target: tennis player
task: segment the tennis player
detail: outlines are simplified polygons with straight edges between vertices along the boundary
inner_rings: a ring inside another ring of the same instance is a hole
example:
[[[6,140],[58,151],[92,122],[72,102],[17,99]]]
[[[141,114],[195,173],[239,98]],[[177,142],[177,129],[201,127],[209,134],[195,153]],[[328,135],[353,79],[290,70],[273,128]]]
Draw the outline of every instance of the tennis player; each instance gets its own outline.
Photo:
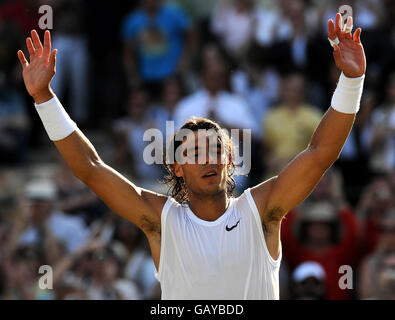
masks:
[[[331,18],[328,22],[328,37],[332,46],[335,63],[342,72],[329,108],[316,129],[307,148],[295,157],[278,175],[244,192],[237,199],[230,196],[234,183],[232,176],[233,169],[232,146],[220,127],[216,123],[204,118],[190,120],[182,127],[192,130],[193,137],[184,141],[198,141],[197,129],[212,129],[219,134],[218,145],[211,146],[207,141],[208,155],[204,164],[191,162],[167,164],[168,178],[173,195],[169,197],[138,187],[103,162],[92,145],[67,114],[49,84],[55,74],[56,49],[51,51],[50,31],[45,32],[43,46],[35,30],[26,40],[30,60],[26,59],[22,51],[18,50],[18,56],[23,69],[23,77],[26,88],[35,101],[35,106],[48,135],[76,176],[95,192],[113,211],[135,224],[144,232],[148,239],[162,290],[162,299],[279,299],[279,270],[281,258],[280,227],[283,218],[287,212],[302,202],[312,191],[327,169],[337,160],[350,131],[359,108],[366,68],[366,59],[360,39],[360,27],[352,34],[352,17],[342,28],[341,15],[336,14],[335,24]],[[213,164],[209,159],[213,150],[219,159],[227,159]],[[202,150],[192,144],[187,146],[197,157]]]

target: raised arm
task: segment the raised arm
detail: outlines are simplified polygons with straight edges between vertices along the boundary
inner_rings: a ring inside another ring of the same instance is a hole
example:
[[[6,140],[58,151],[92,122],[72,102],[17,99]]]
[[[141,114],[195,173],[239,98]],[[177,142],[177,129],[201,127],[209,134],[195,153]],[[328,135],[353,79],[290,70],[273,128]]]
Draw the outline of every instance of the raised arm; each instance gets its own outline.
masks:
[[[167,197],[149,191],[136,186],[102,161],[91,143],[69,118],[58,101],[50,87],[50,83],[55,73],[56,58],[57,50],[51,51],[50,31],[45,31],[43,47],[36,31],[32,30],[31,37],[26,38],[26,42],[31,61],[27,61],[22,51],[18,50],[18,56],[23,68],[23,77],[27,91],[35,100],[37,109],[50,137],[54,142],[58,150],[77,178],[86,184],[116,213],[137,225],[146,233],[160,233],[160,214]],[[46,115],[45,111],[52,114]]]
[[[335,42],[333,45],[334,49],[333,53],[335,62],[338,68],[343,71],[332,101],[332,105],[325,114],[315,131],[308,147],[294,158],[278,175],[260,184],[252,189],[252,194],[260,213],[264,230],[269,231],[275,231],[275,239],[268,237],[272,244],[273,257],[278,251],[279,226],[282,219],[287,212],[298,205],[310,194],[325,172],[338,158],[351,129],[358,109],[366,65],[365,55],[360,39],[361,28],[357,29],[352,37],[351,30],[347,32],[340,29],[341,15],[336,14],[336,27],[331,19],[328,23],[328,37]],[[353,22],[349,19],[348,26]]]

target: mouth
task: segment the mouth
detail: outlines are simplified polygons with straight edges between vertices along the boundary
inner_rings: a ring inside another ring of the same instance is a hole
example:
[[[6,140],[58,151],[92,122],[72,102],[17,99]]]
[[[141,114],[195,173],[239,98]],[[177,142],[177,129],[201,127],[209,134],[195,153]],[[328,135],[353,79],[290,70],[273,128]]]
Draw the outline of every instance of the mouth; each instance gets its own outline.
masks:
[[[202,178],[209,178],[217,176],[217,174],[218,174],[216,170],[213,169],[213,170],[206,171],[204,175],[203,174]]]

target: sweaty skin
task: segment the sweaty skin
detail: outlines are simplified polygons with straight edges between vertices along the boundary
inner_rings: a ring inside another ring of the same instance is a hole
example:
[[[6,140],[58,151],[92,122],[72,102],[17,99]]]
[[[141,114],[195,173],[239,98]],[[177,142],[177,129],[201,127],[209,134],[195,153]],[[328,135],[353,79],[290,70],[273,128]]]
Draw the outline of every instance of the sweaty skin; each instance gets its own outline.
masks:
[[[355,119],[355,114],[344,114],[329,108],[323,117],[307,148],[291,161],[278,175],[252,188],[251,192],[258,208],[268,249],[273,258],[277,259],[279,253],[281,220],[288,211],[302,202],[312,191],[326,170],[337,160]],[[68,137],[54,142],[58,150],[75,175],[97,194],[114,212],[135,224],[145,233],[150,244],[153,259],[157,270],[159,265],[161,233],[161,212],[167,197],[139,187],[134,184],[103,162],[93,146],[78,128]],[[201,219],[212,221],[221,216],[226,210],[229,200],[226,193],[226,180],[227,164],[181,164],[175,163],[174,169],[177,176],[184,178],[188,191],[190,209]],[[50,100],[54,95],[50,85],[55,72],[57,50],[51,50],[50,31],[44,33],[44,47],[34,29],[26,40],[29,56],[28,62],[21,50],[17,51],[23,70],[23,77],[26,88],[37,104]],[[364,75],[366,68],[366,60],[360,38],[361,28],[357,29],[353,34],[343,32],[339,26],[341,15],[337,13],[335,25],[332,20],[328,20],[328,37],[333,40],[338,36],[339,44],[334,46],[333,54],[336,65],[348,77],[358,77]],[[208,178],[202,178],[206,169],[216,170],[216,176]]]

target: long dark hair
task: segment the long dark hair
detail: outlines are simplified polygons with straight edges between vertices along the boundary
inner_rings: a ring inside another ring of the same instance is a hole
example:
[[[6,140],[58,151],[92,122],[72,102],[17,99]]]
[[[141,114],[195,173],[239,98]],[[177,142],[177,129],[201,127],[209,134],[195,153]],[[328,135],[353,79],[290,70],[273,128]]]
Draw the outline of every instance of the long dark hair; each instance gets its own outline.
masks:
[[[180,139],[176,139],[178,133],[183,129],[188,129],[195,132],[201,129],[209,130],[212,129],[218,134],[218,138],[225,148],[226,152],[231,155],[230,164],[229,162],[230,168],[227,172],[227,195],[232,196],[236,183],[233,176],[235,172],[236,165],[234,161],[234,149],[232,141],[222,128],[214,121],[204,118],[194,117],[185,122],[185,124],[179,130],[174,133],[169,144],[169,147],[164,157],[164,166],[167,173],[161,182],[168,185],[169,189],[168,194],[181,204],[185,204],[189,202],[188,192],[183,177],[177,177],[174,171],[174,161],[170,161],[168,156],[170,152],[174,152],[173,157],[169,157],[173,160],[177,149],[183,141]]]

